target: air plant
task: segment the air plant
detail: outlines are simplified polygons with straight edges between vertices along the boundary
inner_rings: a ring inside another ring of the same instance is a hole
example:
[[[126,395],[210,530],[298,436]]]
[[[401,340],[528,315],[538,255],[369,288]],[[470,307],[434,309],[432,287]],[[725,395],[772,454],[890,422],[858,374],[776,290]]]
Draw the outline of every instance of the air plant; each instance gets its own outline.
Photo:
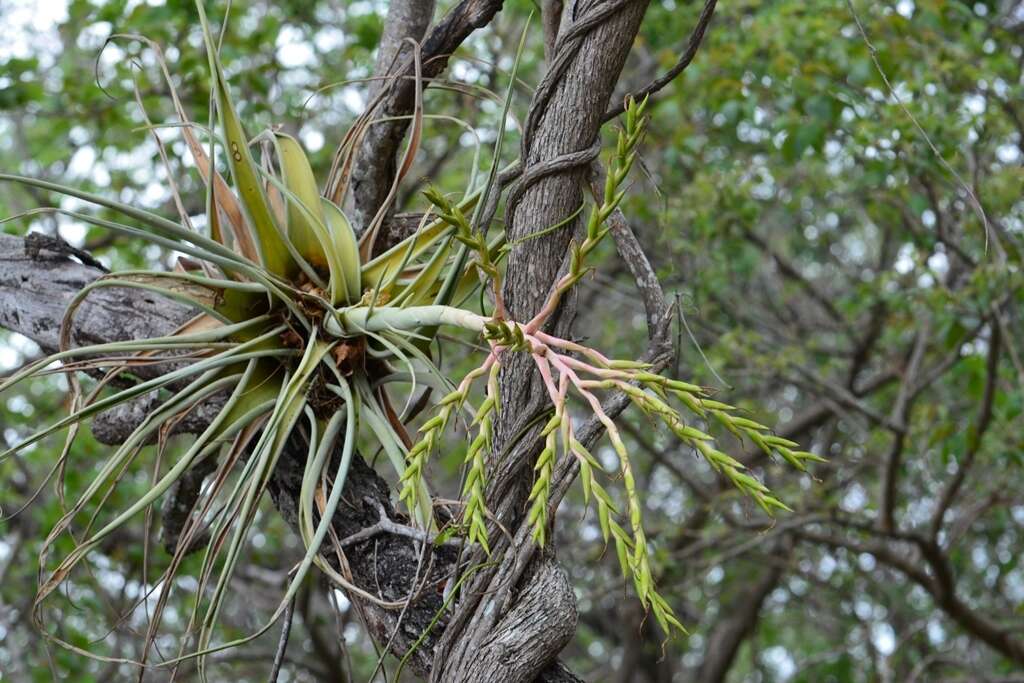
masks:
[[[64,467],[78,424],[102,411],[158,390],[164,400],[109,457],[50,532],[42,556],[93,506],[86,528],[76,531],[74,548],[41,581],[35,605],[39,621],[43,602],[103,540],[158,501],[192,466],[211,458],[220,464],[182,534],[172,562],[159,583],[163,588],[146,645],[152,643],[175,571],[204,523],[210,527],[190,629],[198,629],[197,651],[167,660],[168,665],[196,655],[205,679],[205,654],[256,638],[279,618],[313,565],[344,587],[349,584],[319,553],[344,490],[347,469],[360,438],[384,450],[396,470],[413,525],[432,530],[435,524],[425,473],[428,460],[461,411],[472,415],[463,489],[464,506],[454,529],[489,553],[486,489],[493,422],[500,405],[498,370],[511,354],[530,354],[547,391],[553,413],[541,432],[545,445],[537,461],[528,517],[536,544],[548,542],[548,498],[557,457],[577,458],[585,502],[594,501],[605,542],[614,544],[625,576],[632,578],[639,598],[668,632],[683,627],[655,588],[630,456],[614,422],[601,410],[600,391],[624,391],[636,407],[662,422],[768,513],[787,508],[696,424],[717,423],[799,468],[819,459],[713,398],[702,387],[655,374],[644,363],[610,359],[593,349],[542,331],[563,296],[588,272],[588,260],[607,235],[606,220],[619,205],[645,129],[645,102],[630,101],[610,162],[603,197],[591,208],[583,241],[572,245],[570,266],[536,316],[528,321],[509,320],[501,299],[503,235],[497,226],[475,225],[481,198],[492,190],[499,149],[488,182],[454,201],[434,189],[425,194],[432,207],[416,233],[377,257],[369,258],[379,219],[359,239],[338,204],[365,119],[359,120],[340,150],[327,192],[322,193],[298,141],[273,130],[256,137],[266,151],[260,163],[236,113],[201,2],[196,2],[206,41],[219,126],[205,149],[172,90],[183,136],[207,187],[206,234],[151,212],[42,180],[3,174],[0,179],[70,195],[121,214],[121,221],[60,209],[43,209],[186,254],[197,266],[173,271],[126,271],[103,276],[82,290],[69,307],[62,325],[61,350],[2,382],[0,390],[43,372],[58,360],[73,389],[69,414],[0,455],[0,461],[52,434],[69,429],[56,469]],[[212,639],[229,583],[256,517],[257,507],[285,447],[295,431],[304,431],[307,446],[297,523],[306,550],[275,613],[259,632],[238,641],[214,644]],[[92,291],[105,287],[140,287],[192,305],[201,312],[172,334],[148,339],[70,348],[75,312]],[[217,416],[145,494],[101,526],[97,511],[152,438],[213,395],[229,394]],[[488,346],[482,364],[455,384],[434,365],[428,350],[438,327],[455,327],[478,335]],[[605,487],[604,467],[574,436],[573,394],[603,423],[618,461],[626,508],[622,513]],[[391,406],[387,385],[398,380],[436,388],[435,414],[419,427],[420,439],[408,449],[406,428]],[[482,283],[493,291],[494,311],[485,316],[460,305]],[[170,370],[151,379],[131,381],[133,367],[166,363]],[[86,394],[76,377],[81,370],[104,371],[93,390]],[[215,170],[218,149],[226,155],[231,184]],[[482,381],[484,399],[472,409],[473,388]],[[47,636],[80,653],[90,654],[48,632]]]

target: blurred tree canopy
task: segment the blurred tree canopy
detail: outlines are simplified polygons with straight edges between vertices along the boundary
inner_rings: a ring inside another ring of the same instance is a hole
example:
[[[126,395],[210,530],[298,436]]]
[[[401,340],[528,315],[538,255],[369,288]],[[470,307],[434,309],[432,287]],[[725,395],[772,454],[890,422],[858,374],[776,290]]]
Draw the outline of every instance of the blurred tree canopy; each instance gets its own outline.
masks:
[[[735,0],[719,4],[699,52],[680,77],[652,98],[650,129],[623,210],[677,307],[675,376],[689,376],[829,461],[801,476],[737,440],[731,449],[794,510],[773,520],[742,498],[669,433],[638,413],[626,413],[622,428],[637,457],[658,584],[692,634],[667,642],[628,593],[613,552],[602,552],[597,521],[574,492],[562,503],[553,541],[576,591],[581,624],[563,658],[581,678],[597,681],[1018,681],[1024,666],[1024,305],[1024,5],[1011,1],[905,0],[881,2]],[[176,88],[195,120],[206,121],[210,80],[192,0],[76,0],[48,3],[0,0],[8,42],[0,48],[0,169],[74,184],[175,215],[167,174],[135,100],[135,91],[153,123],[174,120],[168,91],[148,39],[161,47]],[[249,129],[277,125],[300,138],[323,175],[346,128],[364,109],[388,3],[238,0],[232,7],[221,54]],[[0,681],[124,680],[133,670],[44,645],[31,622],[38,545],[61,512],[49,483],[34,505],[0,523]],[[158,524],[140,525],[135,535],[120,536],[96,551],[92,571],[68,586],[63,635],[80,647],[126,656],[140,646],[146,564],[163,562]],[[399,211],[424,211],[426,184],[457,190],[488,167],[475,150],[494,141],[502,106],[455,89],[430,88],[424,144],[398,199]],[[319,578],[302,589],[281,680],[370,680],[378,657],[350,601]],[[626,265],[608,244],[599,269],[581,284],[576,332],[614,357],[634,357],[645,345],[644,307]],[[269,505],[237,587],[248,599],[234,603],[225,618],[238,637],[264,623],[302,546]],[[501,93],[533,2],[511,0],[453,56],[446,78]],[[684,50],[703,3],[664,0],[649,7],[616,92],[631,92],[671,68]],[[113,267],[173,265],[173,255],[49,214],[5,224],[5,232],[58,234]],[[7,445],[61,411],[66,384],[55,376],[6,393],[0,402],[0,435]],[[0,465],[0,507],[7,516],[31,500],[63,444],[54,439]],[[277,649],[277,632],[214,658],[214,679],[262,680]],[[546,65],[541,25],[531,23],[511,113],[520,122]],[[46,193],[0,183],[0,217],[54,202]],[[172,167],[186,201],[203,198],[199,175],[180,168],[185,142],[167,130]],[[7,373],[40,355],[21,335],[1,333],[0,359]],[[464,446],[456,445],[433,465],[436,485],[456,497]],[[64,479],[69,490],[79,486],[103,447],[85,434]],[[149,469],[139,466],[113,494],[128,499],[150,485]],[[180,630],[191,605],[183,597],[174,607]],[[448,367],[468,369],[466,358],[444,358]],[[98,625],[96,613],[112,616],[113,631]],[[508,131],[517,146],[521,124]],[[224,2],[210,12],[219,23]]]

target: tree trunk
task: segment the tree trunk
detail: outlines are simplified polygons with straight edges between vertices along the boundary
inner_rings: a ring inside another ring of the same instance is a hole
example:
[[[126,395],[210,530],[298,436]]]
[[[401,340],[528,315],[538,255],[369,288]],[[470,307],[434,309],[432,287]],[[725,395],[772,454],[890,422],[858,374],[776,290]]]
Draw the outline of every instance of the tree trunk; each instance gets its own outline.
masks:
[[[509,683],[531,682],[572,638],[576,625],[575,597],[549,551],[530,564],[533,542],[523,521],[535,460],[539,452],[538,428],[517,441],[516,434],[547,405],[543,386],[529,358],[511,355],[502,369],[500,387],[502,408],[495,429],[495,444],[488,463],[487,499],[499,524],[515,538],[512,543],[494,526],[491,562],[501,559],[498,567],[477,572],[437,650],[432,682],[502,680]],[[567,4],[548,73],[536,89],[523,134],[523,176],[511,192],[505,213],[510,242],[562,221],[579,208],[603,115],[648,3],[582,0]],[[562,267],[570,240],[579,229],[579,220],[555,232],[520,244],[511,252],[503,292],[509,314],[514,320],[528,321],[542,306]],[[567,301],[549,322],[549,331],[566,335],[575,310]],[[538,601],[533,588],[539,583],[551,587]],[[524,614],[523,603],[528,601],[532,609]]]

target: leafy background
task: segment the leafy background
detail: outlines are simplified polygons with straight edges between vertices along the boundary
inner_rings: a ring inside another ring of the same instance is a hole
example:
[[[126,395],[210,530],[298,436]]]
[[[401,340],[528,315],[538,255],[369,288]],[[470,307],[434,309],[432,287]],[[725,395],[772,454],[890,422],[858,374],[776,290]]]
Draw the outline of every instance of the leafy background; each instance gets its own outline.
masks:
[[[572,497],[561,508],[555,541],[576,585],[582,624],[566,658],[587,680],[654,681],[721,680],[707,669],[729,626],[744,629],[727,681],[1012,680],[1013,661],[987,645],[934,593],[875,549],[879,542],[930,574],[915,546],[877,532],[886,462],[899,447],[894,516],[900,531],[926,531],[938,498],[977,435],[987,382],[995,383],[992,414],[968,477],[939,537],[961,602],[1019,640],[1024,636],[1024,542],[1022,278],[1024,119],[1022,92],[1024,9],[1015,2],[931,0],[853,4],[896,95],[884,83],[846,2],[737,0],[721,4],[696,62],[658,98],[642,165],[623,208],[682,312],[677,376],[693,378],[783,430],[818,410],[827,414],[798,438],[831,461],[808,477],[762,461],[758,471],[795,511],[771,522],[717,481],[701,461],[640,415],[630,414],[626,430],[639,462],[660,586],[693,634],[665,645],[626,591],[612,555],[601,550],[596,522]],[[132,96],[135,81],[153,122],[174,118],[151,50],[136,41],[104,42],[113,34],[141,34],[161,44],[187,109],[202,121],[210,85],[192,1],[0,1],[6,39],[0,47],[0,169],[78,184],[174,215],[166,174]],[[335,144],[363,106],[369,77],[386,2],[234,2],[222,55],[249,130],[277,124],[303,141],[323,178]],[[121,680],[130,671],[46,647],[29,622],[38,541],[60,514],[49,486],[27,512],[0,523],[0,680]],[[94,554],[92,572],[73,582],[61,621],[66,636],[98,652],[130,655],[142,640],[143,607],[110,631],[168,559],[141,522]],[[283,680],[369,680],[377,656],[344,596],[311,579],[301,595]],[[644,347],[643,308],[623,264],[607,249],[600,270],[582,285],[578,331],[611,356],[630,357]],[[237,636],[253,629],[274,607],[300,544],[267,504],[226,620]],[[532,2],[513,0],[453,61],[452,77],[500,91]],[[669,0],[653,3],[621,84],[623,92],[673,65],[701,7]],[[403,210],[423,210],[421,177],[443,188],[464,187],[474,160],[473,134],[449,122],[435,120],[402,197]],[[55,216],[5,224],[5,231],[58,233],[116,267],[170,264],[172,257]],[[64,386],[55,379],[35,381],[0,400],[0,436],[8,443],[60,412]],[[60,444],[50,441],[0,466],[0,503],[6,515],[21,506],[42,481]],[[500,107],[459,94],[428,90],[426,109],[468,121],[484,144],[493,141]],[[912,347],[920,337],[933,379],[912,400],[902,435],[886,427]],[[264,677],[278,637],[274,634],[215,660],[216,679],[258,680]],[[543,66],[539,23],[533,23],[513,112],[522,117]],[[182,164],[183,142],[169,131],[173,176],[196,214],[204,201],[197,173]],[[10,215],[56,199],[2,184],[0,215]],[[455,442],[431,473],[440,490],[456,494],[461,453]],[[82,483],[101,447],[84,434],[67,477],[69,490]],[[3,332],[0,361],[8,371],[37,356],[30,342]],[[116,493],[128,500],[148,485],[150,472],[143,463]],[[180,580],[177,629],[190,606],[187,571]],[[443,359],[454,376],[469,368],[468,350]],[[987,368],[996,326],[1002,339],[993,375]],[[161,645],[176,650],[174,618]],[[885,373],[896,375],[876,389],[864,389]]]

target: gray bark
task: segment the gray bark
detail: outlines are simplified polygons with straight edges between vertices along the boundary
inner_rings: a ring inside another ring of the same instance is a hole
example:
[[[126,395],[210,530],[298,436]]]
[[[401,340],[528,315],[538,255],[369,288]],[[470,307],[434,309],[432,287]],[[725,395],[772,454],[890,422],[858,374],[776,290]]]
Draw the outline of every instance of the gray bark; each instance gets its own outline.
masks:
[[[390,0],[376,60],[374,75],[378,77],[387,76],[393,64],[401,65],[396,59],[401,53],[408,54],[410,46],[405,41],[411,39],[418,42],[422,40],[433,17],[435,6],[435,0]],[[385,85],[383,81],[373,81],[368,92],[372,98]]]
[[[384,203],[396,173],[396,158],[409,126],[407,119],[374,123],[368,131],[361,145],[351,180],[353,222],[357,229],[364,229]],[[422,45],[422,74],[425,79],[433,78],[443,72],[451,55],[473,31],[487,24],[502,7],[503,0],[462,0],[443,17],[427,36]],[[379,118],[405,116],[413,112],[415,97],[414,70],[410,59],[400,57],[391,73],[400,76],[380,85],[383,99],[376,112]],[[392,56],[406,35],[420,39],[433,11],[434,0],[394,0],[392,10],[408,24],[389,30]],[[386,68],[391,61],[383,47],[377,68]],[[386,246],[381,239],[377,245],[378,250]]]
[[[496,425],[495,445],[489,461],[488,501],[497,520],[516,537],[513,543],[495,529],[492,559],[502,558],[498,568],[480,572],[473,581],[437,651],[432,681],[491,681],[493,671],[500,671],[503,682],[533,681],[545,663],[553,660],[575,632],[575,607],[572,624],[553,628],[550,620],[555,611],[575,603],[570,585],[552,593],[523,621],[516,598],[523,599],[529,586],[557,567],[547,557],[531,566],[532,541],[522,522],[539,445],[534,434],[517,442],[515,435],[548,404],[543,387],[530,358],[515,354],[508,359],[501,375],[502,410]],[[523,174],[518,187],[509,194],[506,223],[511,241],[566,219],[582,203],[584,186],[603,114],[648,3],[581,0],[568,5],[549,71],[535,92],[523,137]],[[540,310],[562,267],[569,242],[579,227],[577,223],[514,248],[510,256],[503,293],[510,317],[525,322]],[[571,302],[563,304],[547,329],[566,335],[575,310]],[[501,649],[492,647],[497,634],[504,633],[510,619],[518,624],[516,642],[503,641]]]
[[[23,334],[37,343],[48,352],[58,348],[61,323],[66,307],[81,288],[103,274],[102,270],[73,261],[67,253],[46,248],[36,249],[29,240],[0,233],[0,327]],[[140,290],[100,288],[78,311],[72,337],[76,346],[144,338],[167,333],[179,325],[189,315],[182,306],[172,305],[157,295]]]
[[[542,4],[542,24],[544,36],[545,57],[549,61],[553,56],[564,7],[563,0],[544,0]]]
[[[397,155],[407,127],[407,122],[391,121],[374,124],[370,127],[360,147],[358,160],[353,170],[352,218],[356,227],[361,230],[367,226],[385,200],[396,172]],[[421,42],[433,17],[435,6],[434,0],[391,0],[378,51],[373,77],[384,79],[403,74],[403,58],[411,54],[411,46],[406,39]],[[369,85],[368,94],[370,100],[389,87],[388,80],[375,80]],[[399,115],[396,103],[387,102],[382,115]],[[380,244],[380,251],[388,245]],[[400,113],[411,113],[411,109]]]

